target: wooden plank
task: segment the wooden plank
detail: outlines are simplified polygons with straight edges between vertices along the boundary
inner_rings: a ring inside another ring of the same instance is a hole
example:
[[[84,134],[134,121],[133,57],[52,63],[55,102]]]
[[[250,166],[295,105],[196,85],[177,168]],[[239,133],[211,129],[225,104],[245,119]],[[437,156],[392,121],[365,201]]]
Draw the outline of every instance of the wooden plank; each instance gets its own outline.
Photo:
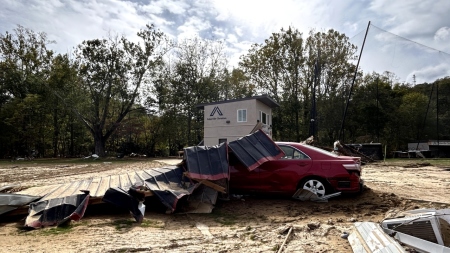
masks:
[[[102,197],[91,197],[89,200],[88,205],[93,205],[105,203],[105,202],[102,201]]]
[[[292,225],[289,229],[288,233],[285,239],[279,249],[277,253],[281,253],[284,249],[284,245],[285,245],[293,229]]]
[[[184,175],[189,178],[193,180],[198,181],[198,182],[215,190],[222,193],[226,193],[226,191],[225,187],[220,186],[208,180],[204,179],[196,179],[191,177],[188,172],[185,172]]]

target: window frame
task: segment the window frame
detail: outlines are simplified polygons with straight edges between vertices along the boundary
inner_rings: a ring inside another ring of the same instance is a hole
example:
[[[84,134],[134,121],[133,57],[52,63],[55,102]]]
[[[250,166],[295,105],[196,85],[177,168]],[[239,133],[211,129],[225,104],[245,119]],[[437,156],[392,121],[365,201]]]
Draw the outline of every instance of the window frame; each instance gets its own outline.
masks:
[[[247,122],[247,109],[238,109],[237,112],[237,122],[239,123],[243,122]],[[245,112],[245,119],[241,120],[240,119],[240,112]]]
[[[296,148],[289,145],[279,145],[279,146],[285,153],[286,156],[285,156],[280,159],[287,160],[312,160],[308,155],[301,151]],[[288,148],[292,150],[292,156],[288,156],[291,154],[286,154],[284,148]],[[300,153],[299,154],[298,157],[296,156],[296,152]]]
[[[263,111],[260,111],[260,122],[264,124],[269,125],[269,118],[267,113]],[[263,117],[263,113],[264,115],[266,117]]]

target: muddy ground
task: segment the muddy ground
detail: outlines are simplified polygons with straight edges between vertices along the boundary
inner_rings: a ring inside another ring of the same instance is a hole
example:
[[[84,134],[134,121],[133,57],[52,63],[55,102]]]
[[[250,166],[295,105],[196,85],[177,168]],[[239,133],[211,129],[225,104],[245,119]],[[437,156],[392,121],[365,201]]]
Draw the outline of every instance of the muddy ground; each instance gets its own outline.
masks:
[[[161,204],[153,198],[149,198],[143,224],[136,224],[129,214],[106,204],[89,206],[83,220],[58,228],[48,228],[28,231],[23,229],[24,217],[0,218],[0,252],[277,252],[287,236],[287,227],[292,226],[293,230],[285,244],[284,252],[353,252],[347,240],[340,237],[343,233],[352,231],[353,222],[360,221],[379,222],[388,216],[392,216],[402,211],[419,208],[450,208],[450,198],[447,194],[450,184],[450,169],[445,166],[432,166],[421,160],[405,160],[404,162],[388,163],[382,162],[363,166],[363,177],[366,183],[366,190],[359,196],[341,196],[330,199],[328,203],[301,202],[293,199],[258,196],[246,196],[225,201],[219,201],[211,214],[165,214]],[[174,160],[127,160],[79,161],[75,162],[54,160],[47,163],[35,161],[0,162],[0,186],[14,183],[18,185],[17,190],[30,186],[54,184],[154,167],[162,167],[165,163]]]

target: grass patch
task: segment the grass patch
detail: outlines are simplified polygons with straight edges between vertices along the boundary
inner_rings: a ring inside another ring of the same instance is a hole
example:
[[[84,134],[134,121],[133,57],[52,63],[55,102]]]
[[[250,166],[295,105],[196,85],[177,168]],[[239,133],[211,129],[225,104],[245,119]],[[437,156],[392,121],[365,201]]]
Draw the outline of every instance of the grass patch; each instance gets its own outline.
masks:
[[[18,227],[17,234],[22,235],[26,235],[30,233],[37,235],[41,235],[46,236],[64,234],[70,233],[74,227],[83,226],[87,226],[89,225],[88,221],[75,222],[71,221],[66,221],[68,222],[59,225],[55,227],[49,227],[37,229],[29,227],[22,226]]]
[[[148,228],[146,227],[159,228],[164,228],[165,226],[164,222],[158,221],[147,219],[144,218],[144,219],[140,225],[141,227],[145,227]]]
[[[130,219],[119,219],[121,220],[116,220],[112,222],[112,223],[116,230],[128,229],[132,227],[135,222],[136,221],[134,221]]]
[[[72,224],[69,224],[65,225],[61,225],[57,227],[49,228],[45,228],[40,231],[39,231],[41,235],[48,236],[55,235],[66,234],[71,232],[73,227],[75,227],[76,226]]]

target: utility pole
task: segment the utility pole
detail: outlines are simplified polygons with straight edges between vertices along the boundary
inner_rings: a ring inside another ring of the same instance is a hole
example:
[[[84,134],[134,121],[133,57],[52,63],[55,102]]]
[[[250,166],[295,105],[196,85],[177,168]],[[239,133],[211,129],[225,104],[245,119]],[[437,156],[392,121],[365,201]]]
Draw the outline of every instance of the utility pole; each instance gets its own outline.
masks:
[[[348,109],[349,104],[352,93],[353,87],[356,79],[360,61],[364,47],[367,36],[371,22],[369,20],[368,24],[364,38],[357,64],[356,66],[354,75],[352,83],[350,89],[346,105],[344,111],[343,118],[340,131],[339,132],[339,136],[338,140],[344,141],[344,136],[343,131],[344,133],[345,120]]]

